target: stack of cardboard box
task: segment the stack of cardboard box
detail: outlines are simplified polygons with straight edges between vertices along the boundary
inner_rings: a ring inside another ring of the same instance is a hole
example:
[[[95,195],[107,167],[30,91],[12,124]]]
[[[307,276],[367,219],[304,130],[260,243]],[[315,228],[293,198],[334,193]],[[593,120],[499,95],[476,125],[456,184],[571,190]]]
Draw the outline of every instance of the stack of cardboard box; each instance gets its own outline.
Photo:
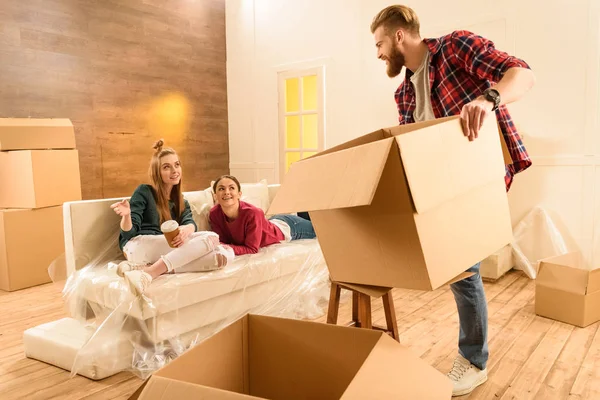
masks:
[[[0,122],[0,290],[12,291],[51,282],[48,270],[49,266],[64,253],[64,240],[62,210],[62,204],[67,201],[81,200],[81,189],[78,152],[75,148],[75,137],[72,123],[67,119],[24,119],[2,118]]]

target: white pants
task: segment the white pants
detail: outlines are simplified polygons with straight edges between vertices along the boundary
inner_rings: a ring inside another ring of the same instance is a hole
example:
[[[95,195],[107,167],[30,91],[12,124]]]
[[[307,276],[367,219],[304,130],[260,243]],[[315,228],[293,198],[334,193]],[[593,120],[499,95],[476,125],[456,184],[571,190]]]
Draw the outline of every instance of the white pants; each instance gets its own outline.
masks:
[[[186,272],[198,272],[216,269],[218,264],[216,255],[221,254],[227,258],[229,264],[234,258],[233,250],[227,249],[220,245],[214,248],[210,240],[208,240],[210,236],[219,237],[216,233],[208,231],[194,232],[188,241],[178,248],[170,248],[164,235],[139,235],[128,241],[123,250],[128,261],[138,264],[152,264],[161,259],[164,261],[169,272],[181,273]]]

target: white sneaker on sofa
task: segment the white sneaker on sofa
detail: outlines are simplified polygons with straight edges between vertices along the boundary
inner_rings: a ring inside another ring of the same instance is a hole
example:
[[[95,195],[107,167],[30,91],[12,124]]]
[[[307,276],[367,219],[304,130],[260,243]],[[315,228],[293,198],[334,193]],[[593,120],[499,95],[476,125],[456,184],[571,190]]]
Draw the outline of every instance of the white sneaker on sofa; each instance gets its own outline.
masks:
[[[118,264],[116,271],[117,275],[121,277],[124,277],[125,272],[136,270],[140,270],[147,266],[147,264],[139,264],[133,263],[129,261],[123,261]]]
[[[152,281],[152,276],[148,273],[141,270],[133,270],[124,272],[124,279],[131,291],[136,297],[142,295],[146,290]]]
[[[453,396],[462,396],[470,393],[477,387],[487,381],[487,369],[481,370],[472,364],[466,359],[459,354],[455,360],[451,371],[447,375],[453,383]]]

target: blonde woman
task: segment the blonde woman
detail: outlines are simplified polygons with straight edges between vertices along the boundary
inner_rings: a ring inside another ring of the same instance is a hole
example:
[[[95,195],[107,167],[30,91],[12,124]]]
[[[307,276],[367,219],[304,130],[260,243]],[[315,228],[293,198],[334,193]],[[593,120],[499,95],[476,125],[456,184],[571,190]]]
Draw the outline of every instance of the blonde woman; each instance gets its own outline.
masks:
[[[182,196],[182,169],[180,160],[175,150],[164,146],[164,140],[159,140],[153,147],[155,151],[151,159],[149,173],[152,184],[143,184],[137,187],[130,199],[115,203],[110,206],[117,215],[121,216],[119,241],[119,245],[128,260],[119,264],[117,274],[125,278],[133,292],[138,295],[144,292],[153,280],[165,273],[197,272],[221,268],[234,258],[232,249],[220,245],[218,235],[213,232],[197,232],[197,227],[193,220],[189,203]],[[161,229],[163,222],[175,220],[179,226],[179,234],[172,239],[171,247]]]

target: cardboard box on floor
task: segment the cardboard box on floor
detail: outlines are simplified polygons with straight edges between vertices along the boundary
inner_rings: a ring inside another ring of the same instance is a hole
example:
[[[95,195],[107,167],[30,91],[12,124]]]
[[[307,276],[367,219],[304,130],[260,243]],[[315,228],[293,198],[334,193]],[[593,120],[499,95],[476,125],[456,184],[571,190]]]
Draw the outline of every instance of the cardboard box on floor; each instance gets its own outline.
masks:
[[[60,205],[67,201],[74,201],[81,200],[81,187],[78,154],[78,150],[22,150],[14,151],[0,152],[0,208],[39,208]]]
[[[535,311],[537,315],[556,320],[580,327],[585,327],[600,320],[600,268],[591,269],[586,266],[580,252],[572,252],[562,255],[548,258],[541,260],[536,282],[535,305]]]
[[[55,149],[75,149],[75,138],[73,125],[69,119],[47,119],[25,118],[0,118],[0,151],[18,150]]]
[[[51,282],[48,269],[55,259],[59,258],[64,252],[64,239],[62,206],[53,207],[31,210],[0,210],[0,289],[7,291],[12,291]]]
[[[154,374],[130,399],[257,399],[282,400],[311,399],[450,399],[452,391],[450,380],[383,332],[310,322],[253,315],[247,315],[185,353]]]
[[[470,142],[463,134],[459,118],[453,117],[378,130],[293,164],[270,207],[269,214],[309,211],[332,279],[341,282],[412,289],[433,290],[451,281],[465,277],[462,273],[512,241],[512,230],[504,179],[506,162],[511,158],[503,151],[495,117],[489,115],[476,140]]]

